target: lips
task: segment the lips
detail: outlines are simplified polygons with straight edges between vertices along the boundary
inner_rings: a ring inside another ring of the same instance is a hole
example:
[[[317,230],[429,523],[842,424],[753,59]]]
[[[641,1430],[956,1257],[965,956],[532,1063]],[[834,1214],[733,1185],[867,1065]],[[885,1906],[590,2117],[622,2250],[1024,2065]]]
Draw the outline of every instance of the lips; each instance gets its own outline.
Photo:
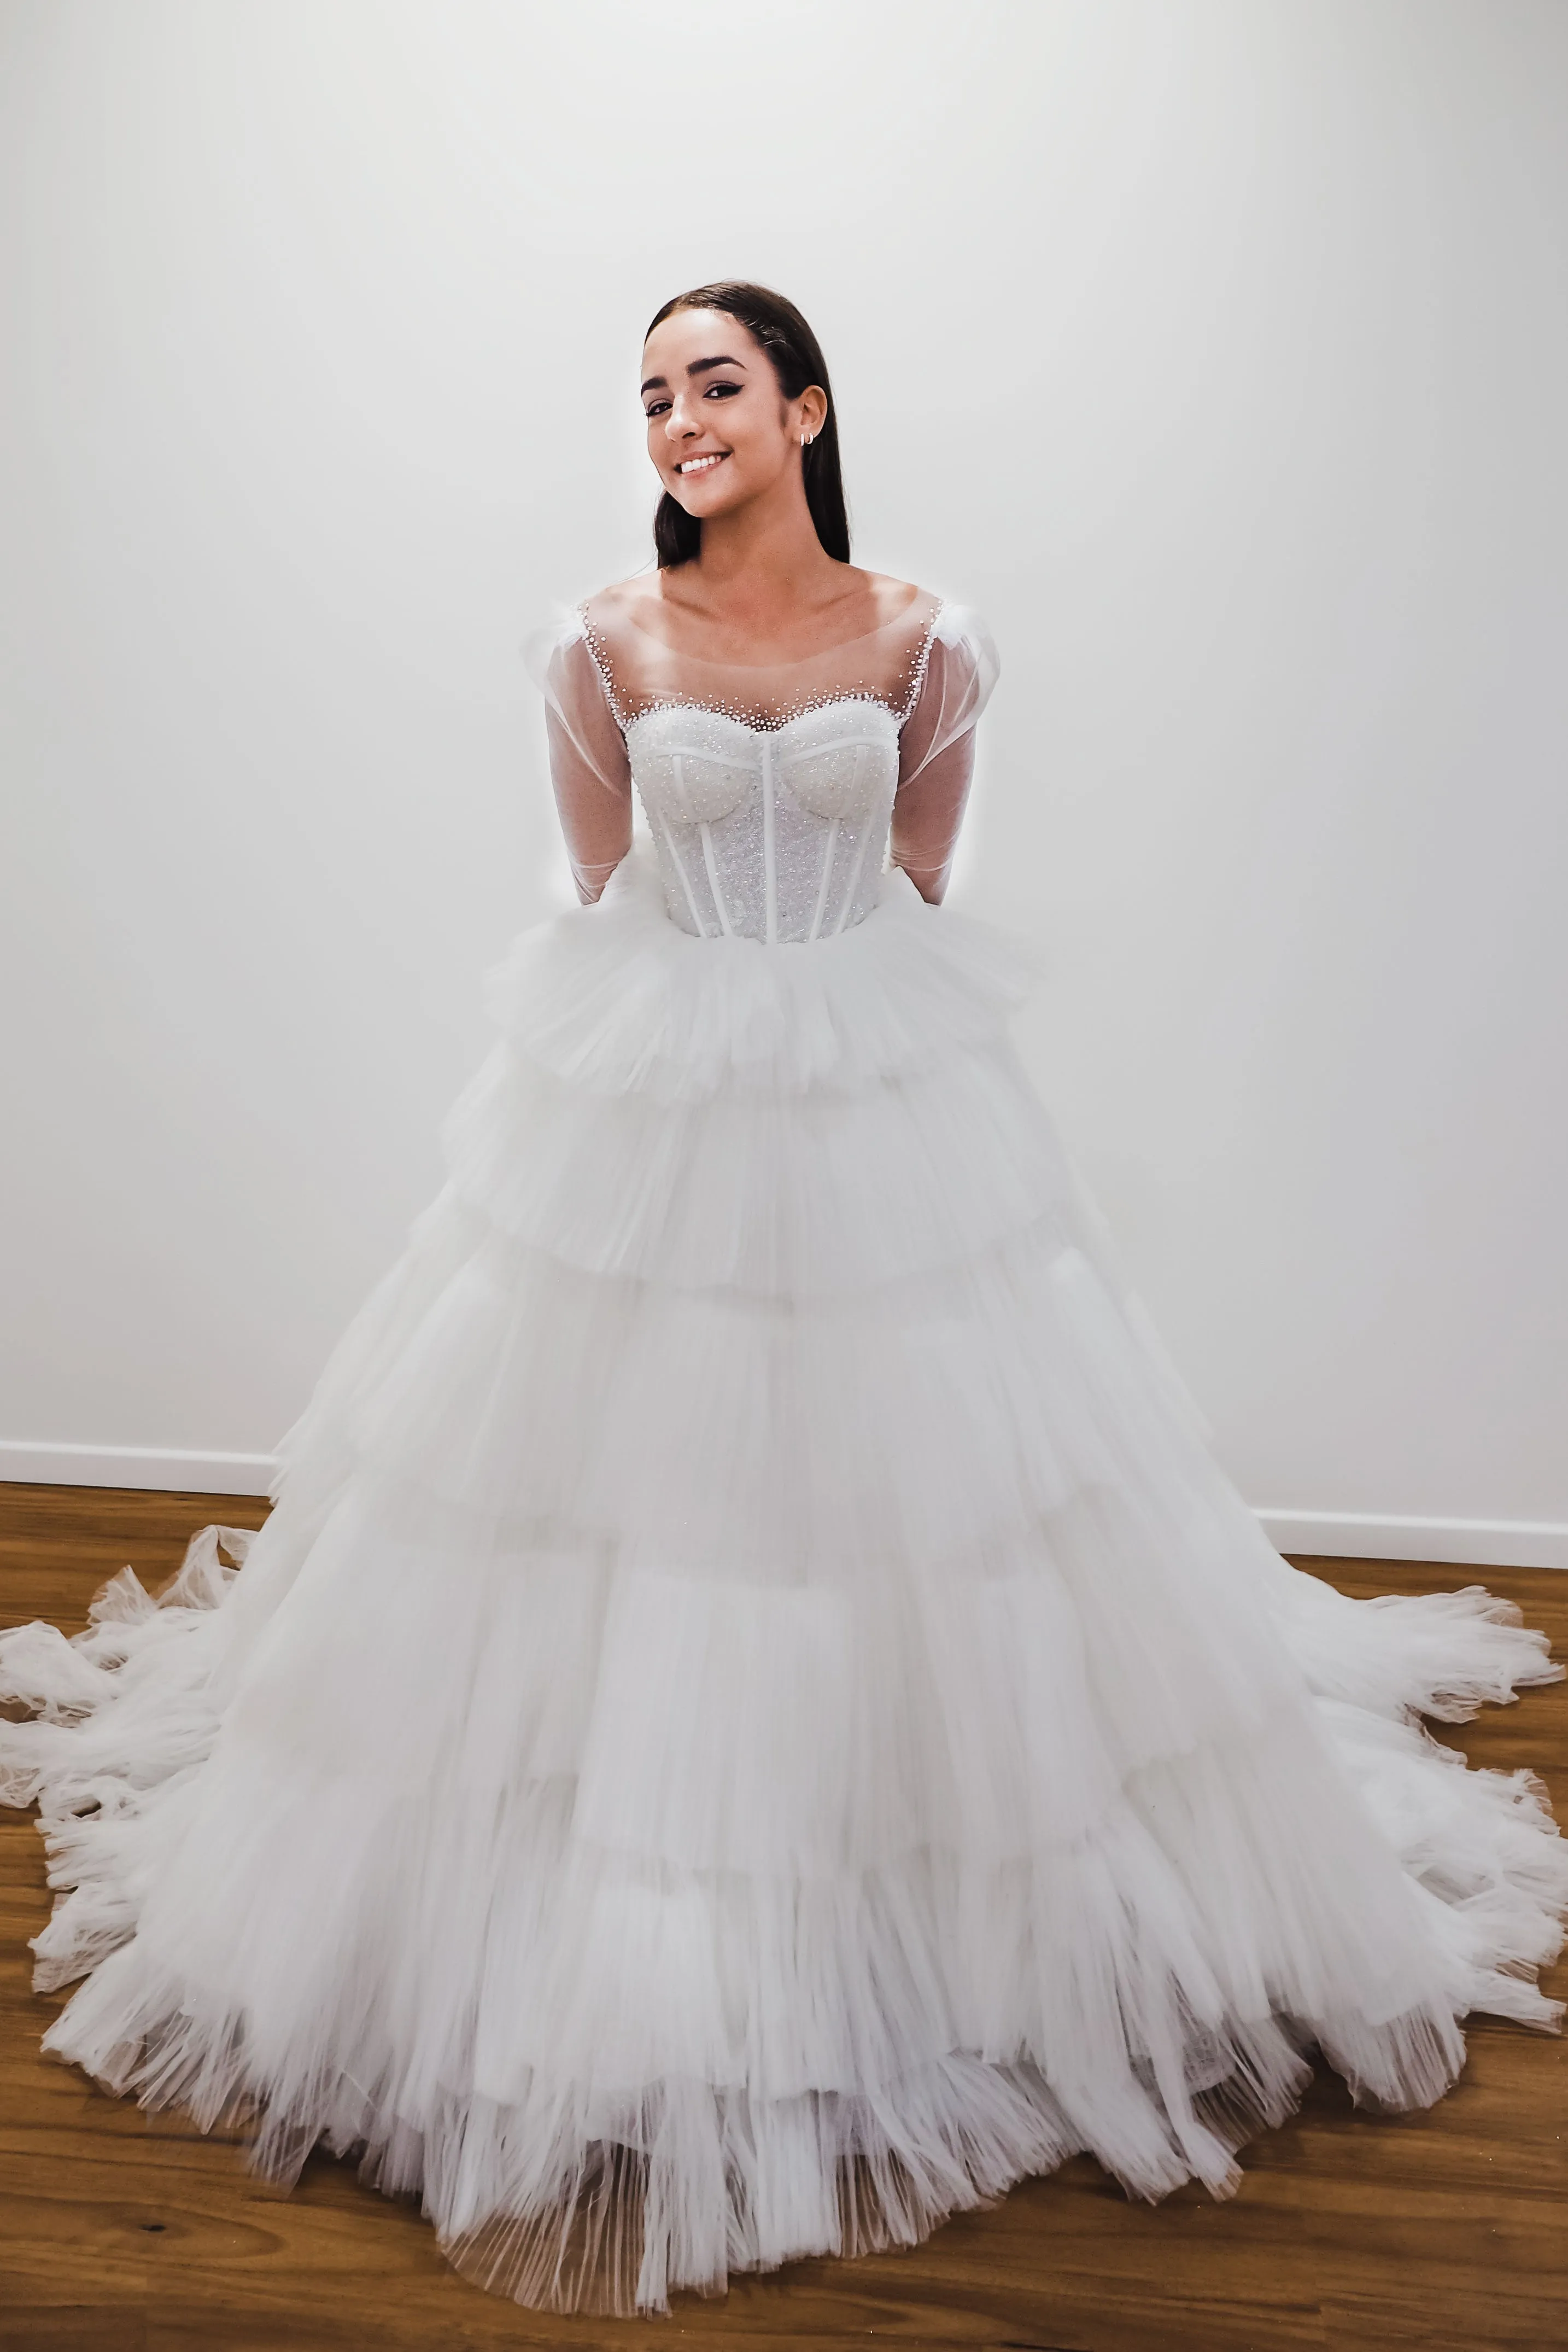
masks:
[[[684,477],[697,476],[713,469],[731,453],[727,451],[705,455],[684,461],[675,469]]]

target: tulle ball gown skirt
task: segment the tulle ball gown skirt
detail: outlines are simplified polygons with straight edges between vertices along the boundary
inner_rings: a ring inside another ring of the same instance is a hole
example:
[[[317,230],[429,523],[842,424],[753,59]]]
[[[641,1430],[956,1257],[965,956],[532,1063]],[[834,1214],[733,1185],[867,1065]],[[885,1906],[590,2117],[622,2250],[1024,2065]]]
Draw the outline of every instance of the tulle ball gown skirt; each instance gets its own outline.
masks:
[[[1214,1463],[1100,1245],[1096,1223],[1006,1034],[1025,979],[1003,940],[893,879],[860,927],[806,946],[687,937],[635,858],[603,899],[525,935],[497,982],[499,1044],[448,1123],[449,1183],[342,1342],[286,1453],[277,1509],[236,1572],[209,1531],[156,1604],[125,1570],[74,1644],[38,1626],[5,1637],[3,1681],[40,1719],[3,1728],[6,1794],[39,1800],[61,1901],[37,1945],[42,1986],[85,1978],[46,2040],[112,2089],[250,2126],[256,2162],[286,2179],[323,2139],[387,2190],[418,2192],[449,2256],[471,2278],[533,2305],[641,2311],[798,2255],[898,2244],[1084,2149],[1138,2196],[1236,2185],[1235,2149],[1291,2110],[1319,2050],[1371,2105],[1429,2104],[1458,2071],[1469,2010],[1552,2024],[1534,1971],[1559,1948],[1568,1868],[1535,1780],[1469,1769],[1419,1727],[1553,1675],[1542,1640],[1484,1591],[1354,1604],[1283,1563]]]

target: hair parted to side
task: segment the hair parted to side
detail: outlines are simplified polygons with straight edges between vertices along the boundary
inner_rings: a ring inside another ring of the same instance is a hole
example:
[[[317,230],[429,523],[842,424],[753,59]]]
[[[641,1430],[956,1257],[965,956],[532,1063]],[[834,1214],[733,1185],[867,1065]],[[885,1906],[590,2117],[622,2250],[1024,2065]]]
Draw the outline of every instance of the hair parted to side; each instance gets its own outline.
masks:
[[[806,499],[820,541],[828,553],[842,562],[850,561],[850,531],[842,482],[836,415],[825,359],[815,334],[797,307],[776,291],[745,281],[718,281],[684,292],[664,303],[649,324],[648,334],[672,315],[685,310],[712,310],[737,320],[767,352],[785,399],[793,400],[812,384],[820,386],[829,401],[825,422],[801,456]],[[653,520],[658,568],[673,568],[698,556],[703,526],[666,491],[661,497]]]

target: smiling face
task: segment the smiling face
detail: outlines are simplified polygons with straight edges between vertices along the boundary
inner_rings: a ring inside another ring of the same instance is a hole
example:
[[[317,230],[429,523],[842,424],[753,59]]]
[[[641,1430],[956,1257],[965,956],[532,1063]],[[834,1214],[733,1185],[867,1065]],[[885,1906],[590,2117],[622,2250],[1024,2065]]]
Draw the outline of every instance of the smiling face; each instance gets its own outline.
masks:
[[[642,391],[650,455],[665,490],[698,520],[730,513],[799,473],[801,434],[813,435],[824,419],[827,403],[819,388],[810,386],[795,400],[786,400],[768,352],[738,320],[722,311],[695,310],[676,312],[655,327],[644,346]]]

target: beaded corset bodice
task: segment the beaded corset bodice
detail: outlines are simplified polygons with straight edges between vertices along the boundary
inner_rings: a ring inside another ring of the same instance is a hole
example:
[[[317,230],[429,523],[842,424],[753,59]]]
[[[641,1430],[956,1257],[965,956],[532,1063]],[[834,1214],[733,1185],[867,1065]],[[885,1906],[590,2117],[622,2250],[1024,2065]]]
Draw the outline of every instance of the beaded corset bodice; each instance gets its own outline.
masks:
[[[772,727],[754,727],[729,714],[693,705],[656,707],[631,722],[624,731],[632,775],[654,837],[670,918],[696,937],[751,937],[772,943],[806,942],[834,935],[862,920],[878,897],[899,766],[899,719],[881,702],[867,698],[829,701]]]

